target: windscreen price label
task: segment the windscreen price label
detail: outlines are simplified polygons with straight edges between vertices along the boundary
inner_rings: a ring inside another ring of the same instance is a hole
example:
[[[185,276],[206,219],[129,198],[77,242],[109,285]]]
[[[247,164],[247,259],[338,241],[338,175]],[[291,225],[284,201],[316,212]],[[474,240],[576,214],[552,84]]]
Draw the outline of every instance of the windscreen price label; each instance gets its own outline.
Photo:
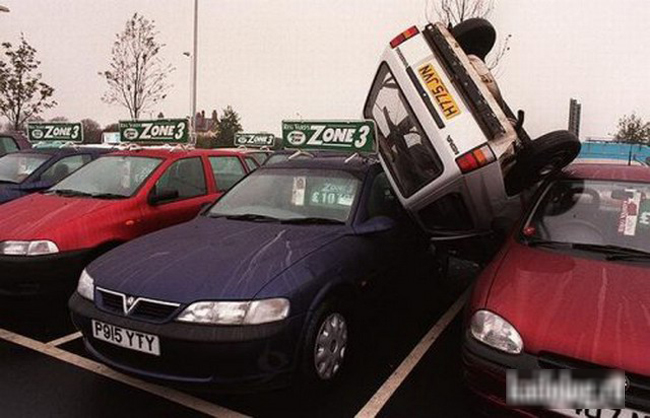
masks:
[[[83,128],[81,123],[28,123],[28,137],[31,142],[57,141],[74,142],[83,142]]]
[[[273,134],[263,133],[237,133],[234,138],[234,142],[235,146],[258,147],[273,147],[275,138]]]
[[[283,138],[286,148],[311,149],[324,149],[331,150],[372,152],[374,148],[375,136],[375,126],[373,121],[367,120],[363,121],[283,121]]]
[[[122,142],[160,143],[188,143],[189,139],[189,123],[187,119],[158,119],[160,120],[140,121],[120,121],[119,124],[120,137]]]

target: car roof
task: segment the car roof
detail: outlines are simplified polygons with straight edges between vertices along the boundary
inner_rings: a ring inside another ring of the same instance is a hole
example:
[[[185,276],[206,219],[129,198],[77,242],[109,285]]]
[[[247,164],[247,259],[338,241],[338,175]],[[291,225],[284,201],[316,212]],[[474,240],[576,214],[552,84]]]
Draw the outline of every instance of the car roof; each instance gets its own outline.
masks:
[[[114,151],[109,155],[126,155],[168,159],[174,159],[186,157],[199,156],[203,155],[210,156],[235,156],[242,155],[242,153],[232,150],[200,149],[186,149],[154,148],[144,148],[132,149],[127,149]]]
[[[598,180],[631,181],[650,182],[650,167],[635,165],[624,165],[589,163],[575,163],[570,165],[563,170],[563,176],[569,178],[574,178]]]
[[[257,170],[260,171],[291,168],[292,169],[332,169],[350,172],[357,174],[361,174],[367,172],[371,168],[379,164],[379,160],[372,154],[350,158],[350,155],[342,154],[335,155],[333,153],[327,156],[315,156],[311,158],[306,158],[294,159],[275,163],[271,165],[264,165]]]
[[[275,152],[275,151],[270,149],[250,148],[239,148],[229,147],[227,148],[219,148],[214,150],[218,150],[229,151],[244,153],[244,154],[255,153],[260,153],[271,154]]]
[[[110,149],[87,147],[80,148],[74,147],[45,147],[41,148],[33,148],[20,150],[13,153],[14,154],[45,154],[53,156],[58,155],[73,155],[81,153],[106,153],[110,152]]]

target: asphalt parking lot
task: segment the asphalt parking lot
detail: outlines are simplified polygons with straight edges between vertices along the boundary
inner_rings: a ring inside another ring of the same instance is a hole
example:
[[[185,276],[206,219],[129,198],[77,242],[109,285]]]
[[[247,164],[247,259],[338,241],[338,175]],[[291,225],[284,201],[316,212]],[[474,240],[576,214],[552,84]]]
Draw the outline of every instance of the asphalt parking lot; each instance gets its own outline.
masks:
[[[372,301],[372,314],[362,315],[347,370],[337,385],[317,393],[307,392],[298,387],[252,394],[216,394],[165,387],[118,373],[96,362],[85,353],[81,339],[69,320],[65,297],[43,298],[36,300],[4,300],[0,306],[0,394],[3,416],[58,416],[75,417],[127,415],[188,416],[212,415],[219,416],[302,416],[319,417],[368,416],[395,417],[458,417],[469,416],[460,379],[460,318],[466,290],[477,272],[476,266],[466,263],[454,262],[448,280],[442,280],[424,269],[406,272],[380,297]]]

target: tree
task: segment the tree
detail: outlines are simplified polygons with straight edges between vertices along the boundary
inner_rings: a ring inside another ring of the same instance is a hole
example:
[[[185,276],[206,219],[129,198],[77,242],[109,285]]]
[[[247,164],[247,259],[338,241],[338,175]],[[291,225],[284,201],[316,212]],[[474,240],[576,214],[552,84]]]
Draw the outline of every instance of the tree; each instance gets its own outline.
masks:
[[[228,105],[223,111],[222,116],[216,121],[216,147],[234,146],[234,138],[235,134],[243,130],[240,120],[240,115]]]
[[[436,14],[438,19],[444,23],[450,28],[470,18],[478,18],[487,19],[492,13],[494,9],[494,0],[432,0],[434,5],[430,6],[429,0],[426,0],[426,12],[427,20],[431,21],[430,16],[431,9]],[[491,70],[496,68],[500,63],[505,55],[509,50],[509,43],[512,35],[508,34],[504,40],[499,41],[495,49],[490,53],[486,59],[486,64]]]
[[[20,45],[15,48],[8,41],[1,44],[7,62],[0,60],[0,113],[9,120],[14,130],[21,130],[27,120],[37,115],[46,109],[54,107],[57,103],[52,98],[55,89],[41,81],[43,75],[36,71],[41,63],[36,58],[36,51],[22,35]]]
[[[167,92],[172,86],[166,82],[168,74],[176,69],[169,64],[165,65],[159,54],[164,45],[156,41],[157,32],[154,23],[136,13],[126,23],[124,30],[116,35],[116,39],[112,48],[110,69],[99,73],[108,82],[108,90],[101,99],[108,104],[117,104],[127,108],[133,120],[137,120],[143,112],[165,99]]]
[[[625,115],[618,120],[618,131],[614,136],[616,141],[620,142],[639,143],[650,143],[650,123],[644,121],[633,112],[630,116]]]
[[[83,124],[83,129],[84,143],[93,144],[98,144],[102,142],[102,129],[99,123],[94,120],[89,118],[81,119],[81,123]]]

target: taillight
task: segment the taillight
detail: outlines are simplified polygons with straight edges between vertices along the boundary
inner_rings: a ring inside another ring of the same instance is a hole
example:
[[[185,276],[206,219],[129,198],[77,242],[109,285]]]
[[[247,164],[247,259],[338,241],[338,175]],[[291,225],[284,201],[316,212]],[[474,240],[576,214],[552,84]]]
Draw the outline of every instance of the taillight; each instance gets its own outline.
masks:
[[[468,173],[495,161],[495,157],[491,149],[488,144],[482,146],[466,153],[457,158],[456,161],[462,173]]]
[[[418,34],[419,32],[418,28],[415,26],[413,26],[400,34],[397,36],[390,42],[390,47],[395,48],[405,41]]]

